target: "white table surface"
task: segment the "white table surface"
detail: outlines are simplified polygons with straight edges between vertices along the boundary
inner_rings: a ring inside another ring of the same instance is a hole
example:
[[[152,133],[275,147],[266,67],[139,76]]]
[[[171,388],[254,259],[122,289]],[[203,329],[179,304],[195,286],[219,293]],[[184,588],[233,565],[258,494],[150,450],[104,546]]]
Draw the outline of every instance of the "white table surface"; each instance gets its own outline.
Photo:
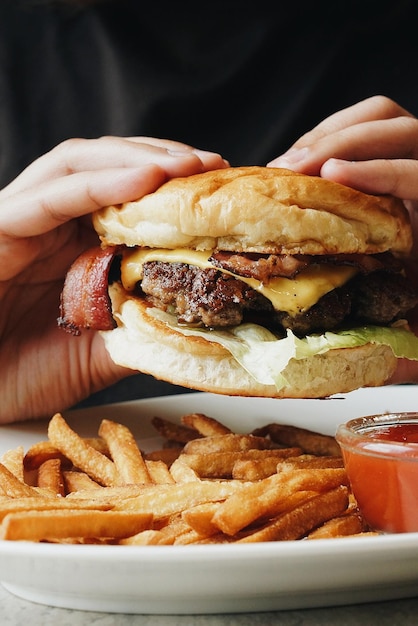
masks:
[[[418,598],[368,604],[304,610],[298,610],[249,614],[168,616],[164,615],[129,615],[76,611],[45,606],[22,600],[10,594],[0,585],[0,622],[2,626],[22,626],[22,624],[30,624],[34,626],[85,626],[122,626],[134,624],[140,626],[290,626],[358,626],[362,624],[369,626],[415,626],[418,622]]]

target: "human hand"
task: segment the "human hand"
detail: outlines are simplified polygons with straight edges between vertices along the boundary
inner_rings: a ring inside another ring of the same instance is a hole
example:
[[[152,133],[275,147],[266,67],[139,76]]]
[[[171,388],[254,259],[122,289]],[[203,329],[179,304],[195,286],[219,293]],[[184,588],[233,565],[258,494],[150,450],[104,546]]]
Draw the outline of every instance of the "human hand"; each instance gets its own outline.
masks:
[[[270,162],[269,166],[282,167],[306,174],[320,176],[372,194],[389,194],[403,199],[409,211],[414,235],[414,247],[407,265],[410,278],[418,289],[418,119],[395,102],[383,96],[374,96],[334,114],[327,118],[295,142],[287,152]],[[400,360],[396,373],[391,382],[418,382],[418,362]],[[414,310],[408,320],[412,330],[418,335],[418,311]]]
[[[375,96],[340,111],[327,118],[296,141],[287,152],[270,162],[268,166],[285,167],[295,171],[311,175],[318,175],[372,194],[390,194],[405,200],[418,201],[418,121],[415,117],[392,100],[383,96]]]
[[[46,417],[71,405],[132,372],[113,364],[105,351],[101,337],[95,332],[86,332],[75,338],[57,328],[60,294],[68,267],[83,250],[98,243],[98,238],[91,225],[90,213],[102,207],[135,199],[153,191],[168,178],[188,175],[229,165],[218,154],[198,150],[178,142],[141,137],[129,138],[104,137],[92,140],[76,139],[68,140],[34,162],[0,193],[0,423],[38,417]]]

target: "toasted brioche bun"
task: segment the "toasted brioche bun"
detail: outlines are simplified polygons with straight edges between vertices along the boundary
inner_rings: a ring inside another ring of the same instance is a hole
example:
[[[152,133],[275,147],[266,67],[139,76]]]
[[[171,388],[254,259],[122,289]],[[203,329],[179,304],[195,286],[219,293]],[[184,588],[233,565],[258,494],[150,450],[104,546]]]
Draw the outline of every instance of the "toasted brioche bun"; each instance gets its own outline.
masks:
[[[289,384],[279,390],[273,385],[267,385],[257,382],[222,346],[199,337],[186,337],[150,315],[148,304],[143,300],[129,296],[119,285],[113,285],[110,289],[114,314],[118,320],[118,328],[102,333],[107,350],[115,363],[153,376],[187,388],[228,395],[288,398],[318,398],[351,391],[360,387],[379,386],[385,383],[395,370],[397,361],[389,347],[370,343],[360,347],[330,350],[324,354],[301,360],[291,360],[283,373]]]
[[[373,254],[389,250],[399,254],[406,254],[413,245],[408,215],[402,201],[390,197],[369,195],[321,178],[298,174],[284,169],[261,167],[238,167],[207,172],[184,178],[171,179],[156,191],[136,201],[103,209],[94,214],[94,225],[104,244],[166,248],[218,249],[227,251],[314,255],[348,253]]]

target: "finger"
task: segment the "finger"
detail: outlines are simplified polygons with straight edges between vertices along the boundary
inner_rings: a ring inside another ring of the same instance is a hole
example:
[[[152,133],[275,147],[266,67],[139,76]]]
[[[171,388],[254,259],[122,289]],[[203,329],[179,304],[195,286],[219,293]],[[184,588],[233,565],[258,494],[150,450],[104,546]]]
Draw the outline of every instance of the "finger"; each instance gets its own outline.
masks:
[[[375,160],[360,162],[343,161],[335,159],[331,159],[323,165],[320,173],[322,177],[354,188],[367,193],[375,194],[392,195],[403,200],[410,216],[412,230],[414,234],[414,242],[411,257],[418,259],[418,160]],[[416,276],[416,260],[409,272],[411,276]]]
[[[0,201],[0,235],[16,238],[30,237],[46,233],[73,218],[88,214],[102,207],[135,199],[153,191],[166,180],[165,171],[156,165],[147,165],[140,168],[126,168],[77,173],[53,180],[17,194],[13,195],[13,203],[7,198]]]
[[[415,384],[418,379],[418,362],[405,359],[398,359],[398,362],[396,371],[389,381],[387,381],[387,384],[401,384],[414,382]]]
[[[314,128],[300,137],[291,147],[288,152],[300,149],[313,144],[325,137],[337,133],[342,130],[358,124],[370,121],[385,120],[401,117],[413,117],[408,111],[392,100],[384,96],[373,96],[351,106],[343,109],[331,115],[322,121]],[[275,164],[276,159],[270,163]]]
[[[198,158],[203,166],[201,171],[213,170],[211,169],[222,168],[229,166],[229,162],[218,153],[210,151],[199,149],[184,143],[172,140],[162,139],[150,137],[126,137],[127,140],[140,144],[145,150],[149,146],[153,146],[161,149],[167,152],[171,157],[182,157],[184,158],[193,156]]]
[[[210,151],[199,149],[184,143],[172,140],[152,137],[133,137],[124,138],[133,142],[152,145],[166,150],[174,155],[182,155],[184,156],[192,153],[199,157],[206,169],[214,169],[211,165],[214,161],[218,164],[220,159],[224,164],[229,165],[228,161],[222,158],[220,154]]]
[[[95,140],[77,139],[71,139],[63,142],[28,166],[24,171],[1,192],[1,196],[7,196],[39,184],[45,181],[83,171],[90,171],[111,168],[134,168],[153,163],[159,165],[166,173],[167,177],[183,176],[211,169],[226,167],[227,163],[219,154],[195,149],[177,142],[136,138],[103,137]]]
[[[309,146],[305,146],[299,150],[285,154],[274,161],[273,165],[287,168],[310,175],[318,175],[322,166],[328,159],[333,158],[358,161],[363,160],[386,158],[394,159],[399,158],[418,158],[418,120],[409,116],[404,116],[393,119],[363,122],[328,135]]]
[[[335,159],[330,159],[322,166],[320,174],[324,178],[335,181],[368,193],[377,194],[389,194],[405,200],[418,200],[418,160],[398,159],[391,160],[385,159],[374,159],[369,161],[357,162],[346,161]]]
[[[391,119],[398,117],[413,117],[408,111],[389,98],[382,96],[373,96],[333,114],[321,122],[311,131],[305,134],[301,139],[296,142],[297,146],[309,145],[327,135],[364,122]]]

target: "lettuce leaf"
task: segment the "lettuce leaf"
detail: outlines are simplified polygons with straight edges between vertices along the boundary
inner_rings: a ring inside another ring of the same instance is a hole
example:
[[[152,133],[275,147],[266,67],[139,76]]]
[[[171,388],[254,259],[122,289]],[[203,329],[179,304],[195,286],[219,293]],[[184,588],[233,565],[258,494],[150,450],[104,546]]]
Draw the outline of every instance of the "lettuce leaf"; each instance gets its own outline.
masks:
[[[382,327],[374,326],[366,326],[334,332],[326,332],[322,334],[314,334],[301,339],[288,329],[286,337],[280,338],[264,327],[250,323],[243,324],[223,330],[212,330],[204,328],[195,328],[179,325],[175,317],[156,308],[148,309],[149,314],[186,336],[199,336],[223,346],[249,374],[261,384],[274,384],[279,391],[287,383],[283,373],[291,359],[303,359],[335,349],[358,347],[370,343],[390,346],[396,357],[418,361],[418,338],[405,326]]]

